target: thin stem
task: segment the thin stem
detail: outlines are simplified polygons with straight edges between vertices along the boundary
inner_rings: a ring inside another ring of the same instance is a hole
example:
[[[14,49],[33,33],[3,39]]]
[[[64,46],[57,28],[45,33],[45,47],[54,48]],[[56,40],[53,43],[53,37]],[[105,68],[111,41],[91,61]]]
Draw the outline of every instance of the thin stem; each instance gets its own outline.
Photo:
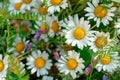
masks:
[[[9,29],[10,26],[8,24],[7,29],[7,41],[6,39],[7,43],[7,50],[9,48],[9,44],[10,36],[10,27]]]
[[[91,30],[96,27],[96,24],[89,29],[90,30]]]

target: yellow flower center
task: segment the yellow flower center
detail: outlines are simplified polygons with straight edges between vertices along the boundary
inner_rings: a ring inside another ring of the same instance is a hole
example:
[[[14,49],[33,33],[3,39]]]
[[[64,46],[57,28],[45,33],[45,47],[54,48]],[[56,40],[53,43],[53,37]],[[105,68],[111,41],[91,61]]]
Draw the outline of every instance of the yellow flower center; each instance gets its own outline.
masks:
[[[75,59],[69,59],[66,63],[66,65],[69,70],[73,70],[77,67],[78,63]]]
[[[106,65],[110,63],[111,61],[111,57],[108,55],[102,55],[101,63],[104,65]]]
[[[22,26],[22,30],[29,32],[29,30],[27,26]]]
[[[96,46],[99,48],[103,48],[107,43],[107,38],[105,37],[98,37],[95,42]]]
[[[17,2],[19,3],[15,3],[15,5],[14,5],[16,10],[20,10],[22,3],[23,2]]]
[[[45,61],[43,58],[37,58],[35,61],[35,66],[38,68],[43,68],[44,67],[46,62]]]
[[[73,34],[74,38],[78,40],[83,39],[85,36],[85,32],[82,28],[78,27],[74,30]]]
[[[51,4],[56,6],[60,4],[61,4],[62,0],[51,0],[51,2],[50,0]]]
[[[53,21],[52,26],[51,27],[52,29],[56,34],[59,30],[59,25],[57,21]]]
[[[0,72],[3,71],[4,67],[4,64],[2,60],[0,60]]]
[[[46,8],[42,6],[39,8],[39,13],[42,14],[46,14],[47,12],[47,8]]]
[[[97,6],[94,11],[94,15],[95,13],[96,17],[101,18],[105,17],[107,13],[107,11],[104,7],[100,6]]]
[[[16,46],[16,51],[20,53],[21,52],[25,49],[25,44],[21,42],[20,44],[19,42]]]
[[[40,26],[40,30],[44,31],[43,34],[46,34],[49,30],[44,24]]]
[[[31,0],[23,0],[23,3],[28,4],[29,4],[33,1]]]

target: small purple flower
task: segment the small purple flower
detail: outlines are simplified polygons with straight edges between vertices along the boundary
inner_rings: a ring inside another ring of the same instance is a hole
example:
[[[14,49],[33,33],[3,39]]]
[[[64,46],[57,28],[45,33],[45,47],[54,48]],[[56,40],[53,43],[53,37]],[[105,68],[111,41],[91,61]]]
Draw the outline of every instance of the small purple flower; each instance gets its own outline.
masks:
[[[31,46],[32,45],[28,44],[26,45],[26,49],[24,50],[29,51],[31,47]]]
[[[42,34],[46,31],[40,30],[38,30],[40,31],[36,33],[35,36],[37,40],[39,40],[41,36],[41,34]]]
[[[41,34],[41,31],[40,31],[36,33],[35,36],[37,40],[39,40],[41,36],[42,32]]]
[[[87,68],[85,70],[85,74],[88,75],[89,75],[90,72],[92,68],[92,65],[90,63]]]
[[[54,59],[58,60],[60,57],[60,56],[58,52],[54,52],[53,55]]]
[[[102,80],[107,80],[108,77],[105,75],[103,75]]]

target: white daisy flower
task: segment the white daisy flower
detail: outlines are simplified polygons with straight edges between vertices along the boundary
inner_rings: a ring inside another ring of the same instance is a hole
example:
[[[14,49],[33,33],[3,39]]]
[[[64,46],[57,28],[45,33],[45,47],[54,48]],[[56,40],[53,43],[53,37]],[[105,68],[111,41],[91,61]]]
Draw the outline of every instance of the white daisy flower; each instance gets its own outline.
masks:
[[[34,12],[38,13],[38,20],[42,20],[43,16],[44,15],[48,14],[48,8],[43,4],[45,3],[40,0],[38,1],[37,2],[37,3],[33,9],[32,7],[32,11],[34,14]]]
[[[53,80],[53,77],[49,76],[43,76],[42,80]]]
[[[89,43],[90,47],[90,49],[91,49],[95,52],[99,50],[100,49],[104,48],[111,40],[110,38],[110,34],[107,32],[108,33],[101,32],[97,32],[99,31],[95,32],[95,35],[93,39],[92,38],[92,42]]]
[[[38,33],[38,31],[42,31],[41,35],[40,33],[41,37],[40,35],[40,41],[42,39],[46,42],[48,42],[48,37],[47,33],[49,32],[49,27],[47,25],[46,27],[47,23],[46,24],[46,25],[42,23],[43,22],[36,21],[37,25],[35,25],[35,29],[36,27]],[[34,41],[37,41],[35,38]],[[36,36],[35,35],[35,37],[36,37]]]
[[[50,69],[52,65],[51,61],[52,62],[49,58],[48,60],[49,55],[44,51],[42,54],[41,51],[38,50],[35,52],[36,51],[32,52],[32,55],[29,55],[27,58],[27,64],[26,65],[28,66],[27,69],[31,69],[31,74],[35,74],[33,73],[37,72],[37,77],[41,76],[39,75],[44,75],[48,74],[48,71],[46,70],[50,70]]]
[[[8,66],[8,57],[10,56],[6,55],[3,60],[2,58],[2,54],[0,54],[0,80],[2,80],[6,77]]]
[[[26,11],[22,10],[21,12],[22,0],[10,0],[9,8],[8,9],[10,12],[15,14],[20,12],[24,13]]]
[[[101,57],[100,61],[98,63],[95,67],[99,72],[103,70],[104,71],[112,73],[116,70],[114,69],[116,69],[120,67],[120,62],[119,61],[120,57],[118,57],[118,52],[112,52],[108,55],[109,54],[102,54]]]
[[[26,10],[30,11],[31,9],[31,7],[33,7],[37,4],[36,1],[37,0],[22,0],[22,2],[21,11]]]
[[[37,0],[36,3],[37,3],[32,10],[34,12],[35,12],[39,13],[39,17],[41,17],[41,15],[47,14],[48,11],[46,10],[48,10],[47,7],[44,6],[44,1],[40,0]]]
[[[58,18],[56,16],[52,15],[53,16],[47,15],[46,16],[46,20],[44,22],[47,24],[45,25],[44,23],[37,21],[36,20],[37,25],[34,26],[37,28],[35,29],[40,30],[44,32],[42,33],[40,38],[44,40],[46,43],[48,40],[48,35],[50,37],[54,37],[55,35],[59,35],[60,33],[59,34],[60,28],[60,24],[59,26]]]
[[[52,14],[55,12],[60,12],[60,8],[65,9],[69,6],[68,5],[67,0],[48,0],[48,4],[49,8],[48,6],[48,12]]]
[[[103,4],[98,4],[101,2],[98,0],[92,0],[92,3],[88,2],[88,4],[87,2],[88,6],[89,7],[85,8],[85,11],[89,12],[84,16],[87,16],[89,20],[90,19],[95,19],[93,20],[97,22],[96,23],[97,27],[99,27],[101,22],[104,24],[102,25],[106,25],[105,26],[109,24],[109,20],[110,21],[114,20],[111,18],[114,16],[113,12],[117,9],[115,7],[111,7],[114,5],[112,4],[107,5]],[[108,9],[104,7],[104,6],[108,7]]]
[[[65,28],[67,29],[64,30],[66,41],[67,44],[71,44],[72,46],[76,46],[76,44],[78,48],[83,49],[84,46],[87,46],[90,41],[92,41],[92,37],[95,35],[93,35],[94,31],[90,31],[89,29],[90,27],[89,22],[84,20],[84,18],[79,19],[77,14],[76,16],[75,14],[74,18],[70,16],[69,17],[68,21],[66,18],[65,20],[65,24],[64,21],[61,25]]]
[[[74,51],[68,51],[68,55],[64,56],[66,57],[60,56],[62,57],[58,60],[58,64],[57,62],[56,65],[61,73],[64,73],[66,75],[70,74],[74,80],[77,76],[76,73],[80,72],[78,73],[82,74],[83,72],[83,70],[85,67],[83,63],[85,61],[81,58],[79,58],[80,56],[80,54]]]
[[[13,44],[13,47],[12,48],[8,48],[8,52],[12,52],[13,50],[14,55],[17,56],[21,53],[24,53],[27,45],[29,42],[30,41],[26,41],[24,37],[22,40],[19,36],[17,36]]]
[[[47,15],[46,18],[47,16],[46,23],[48,24],[49,28],[49,32],[48,33],[49,37],[54,37],[55,35],[59,35],[60,33],[59,34],[60,30],[60,27],[61,29],[59,22],[58,23],[58,18],[54,15],[51,16]]]

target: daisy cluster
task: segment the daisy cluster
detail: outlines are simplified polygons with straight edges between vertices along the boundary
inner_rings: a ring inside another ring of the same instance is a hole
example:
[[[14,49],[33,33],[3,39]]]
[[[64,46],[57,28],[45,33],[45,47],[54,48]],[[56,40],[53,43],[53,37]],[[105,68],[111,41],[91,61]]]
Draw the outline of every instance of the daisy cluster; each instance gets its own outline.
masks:
[[[0,58],[0,80],[98,80],[102,80],[113,79],[118,80],[120,69],[120,29],[120,20],[119,16],[120,11],[119,8],[120,2],[116,0],[107,1],[101,0],[9,0],[0,2],[0,22],[1,22],[0,26],[4,26],[0,28],[0,53],[1,51]],[[29,19],[30,14],[34,14],[33,18],[37,16],[36,20]],[[111,77],[114,73],[118,73],[114,76],[118,77]],[[28,14],[27,20],[25,14]]]

